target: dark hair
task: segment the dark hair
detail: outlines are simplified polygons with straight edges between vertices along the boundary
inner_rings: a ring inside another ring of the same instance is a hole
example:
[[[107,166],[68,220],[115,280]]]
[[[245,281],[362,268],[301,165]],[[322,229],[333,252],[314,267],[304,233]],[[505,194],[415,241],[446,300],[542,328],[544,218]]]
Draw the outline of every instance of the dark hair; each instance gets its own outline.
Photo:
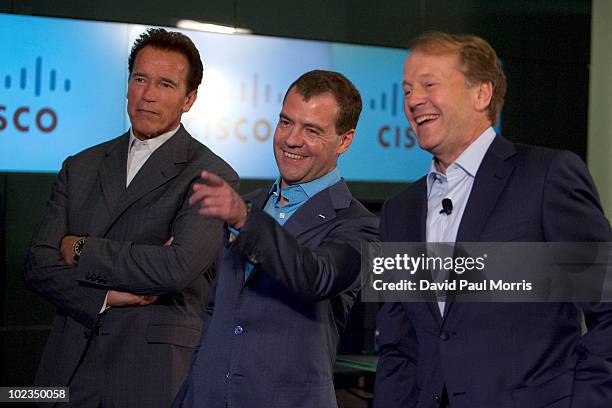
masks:
[[[335,125],[337,134],[342,134],[352,129],[355,129],[362,109],[362,103],[360,94],[352,82],[343,75],[337,72],[321,70],[314,70],[304,74],[291,84],[286,92],[285,97],[294,88],[307,101],[312,97],[328,92],[334,96],[339,108]]]
[[[440,32],[432,32],[424,34],[415,40],[410,47],[410,51],[436,55],[440,54],[457,53],[468,85],[491,82],[493,89],[492,97],[487,113],[489,119],[493,124],[497,123],[499,113],[503,107],[507,84],[498,56],[487,41],[477,36],[464,34],[460,35],[449,34]]]
[[[202,80],[203,74],[203,67],[199,52],[190,38],[181,33],[168,31],[162,28],[152,28],[141,34],[139,38],[133,44],[128,60],[128,67],[129,73],[131,76],[134,63],[137,55],[141,50],[147,46],[151,46],[159,49],[178,52],[185,56],[189,64],[189,72],[187,80],[187,92],[197,89]]]

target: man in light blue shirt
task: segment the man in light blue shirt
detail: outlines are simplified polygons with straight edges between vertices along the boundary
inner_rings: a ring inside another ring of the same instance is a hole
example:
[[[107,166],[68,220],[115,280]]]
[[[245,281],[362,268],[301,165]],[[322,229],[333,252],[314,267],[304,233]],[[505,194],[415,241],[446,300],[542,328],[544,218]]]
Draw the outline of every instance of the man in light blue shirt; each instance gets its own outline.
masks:
[[[242,198],[216,175],[206,172],[201,175],[205,183],[197,186],[190,202],[199,206],[201,215],[222,219],[228,227],[226,242],[218,261],[218,278],[214,302],[204,323],[206,328],[189,376],[175,402],[175,406],[208,408],[293,406],[336,407],[333,372],[339,338],[359,289],[360,242],[375,240],[377,235],[377,219],[352,197],[337,167],[337,158],[351,146],[361,108],[361,98],[352,83],[340,74],[328,71],[313,71],[303,75],[290,86],[285,97],[274,137],[274,153],[280,176],[270,189],[257,191]]]

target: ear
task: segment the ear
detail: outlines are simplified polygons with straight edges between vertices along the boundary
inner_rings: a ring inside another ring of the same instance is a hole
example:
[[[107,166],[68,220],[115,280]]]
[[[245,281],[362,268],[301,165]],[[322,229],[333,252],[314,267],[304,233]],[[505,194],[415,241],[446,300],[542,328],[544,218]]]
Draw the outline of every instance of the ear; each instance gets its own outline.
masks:
[[[477,84],[475,88],[476,96],[475,94],[474,106],[477,111],[482,112],[487,110],[491,103],[492,96],[493,90],[493,86],[491,82],[482,82]]]
[[[185,98],[185,101],[183,107],[183,113],[184,113],[188,112],[197,99],[197,90],[193,90],[189,92],[188,92]]]
[[[355,129],[352,129],[339,136],[341,139],[337,150],[337,154],[338,156],[342,154],[347,151],[351,144],[354,138],[355,133]]]

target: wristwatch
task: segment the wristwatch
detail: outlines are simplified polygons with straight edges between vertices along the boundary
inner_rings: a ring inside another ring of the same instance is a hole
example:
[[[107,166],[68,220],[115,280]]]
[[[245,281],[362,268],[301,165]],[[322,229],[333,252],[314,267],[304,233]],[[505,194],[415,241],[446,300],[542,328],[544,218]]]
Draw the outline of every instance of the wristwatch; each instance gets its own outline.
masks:
[[[75,262],[79,262],[78,261],[81,255],[86,241],[86,237],[82,237],[76,241],[73,245],[73,257]]]

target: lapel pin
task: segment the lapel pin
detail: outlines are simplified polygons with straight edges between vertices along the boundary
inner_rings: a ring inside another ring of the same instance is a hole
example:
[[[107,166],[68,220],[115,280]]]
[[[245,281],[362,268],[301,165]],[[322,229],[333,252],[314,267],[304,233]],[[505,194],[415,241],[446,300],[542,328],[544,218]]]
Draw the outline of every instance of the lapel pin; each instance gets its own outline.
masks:
[[[323,214],[318,214],[319,217],[323,219],[327,219],[326,218]]]

